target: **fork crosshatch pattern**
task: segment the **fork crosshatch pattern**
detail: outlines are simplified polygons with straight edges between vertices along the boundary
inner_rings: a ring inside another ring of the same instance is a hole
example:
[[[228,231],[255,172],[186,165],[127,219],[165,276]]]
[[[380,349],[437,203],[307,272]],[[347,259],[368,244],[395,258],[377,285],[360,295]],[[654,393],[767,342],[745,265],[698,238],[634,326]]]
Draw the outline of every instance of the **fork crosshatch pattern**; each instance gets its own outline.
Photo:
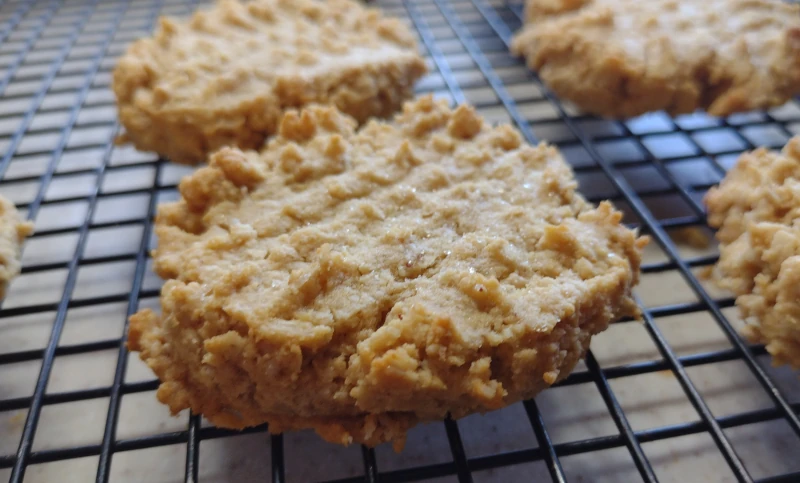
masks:
[[[587,358],[568,379],[531,400],[486,415],[420,426],[411,431],[404,453],[396,454],[386,444],[375,449],[329,445],[307,431],[270,436],[265,426],[238,432],[214,428],[199,417],[183,414],[173,419],[156,400],[154,375],[123,344],[127,316],[143,307],[157,307],[160,282],[151,272],[152,222],[157,202],[175,199],[177,182],[191,170],[112,142],[119,129],[109,84],[114,61],[131,41],[150,32],[159,14],[186,16],[199,5],[191,0],[18,0],[0,4],[0,191],[36,224],[36,232],[25,244],[22,273],[11,285],[0,309],[0,480],[21,481],[522,481],[800,481],[800,391],[794,371],[772,367],[763,347],[749,344],[738,335],[743,324],[730,297],[699,276],[718,256],[712,233],[706,228],[701,196],[726,173],[741,152],[762,145],[778,148],[800,130],[800,103],[796,100],[780,108],[719,119],[697,114],[671,118],[658,112],[621,123],[584,116],[552,96],[532,72],[507,52],[512,33],[521,25],[522,5],[504,0],[377,0],[370,3],[408,22],[417,34],[431,72],[416,88],[456,103],[471,102],[488,120],[515,123],[530,143],[546,140],[557,145],[573,167],[583,193],[593,202],[610,198],[626,215],[626,221],[652,237],[636,296],[644,309],[644,322],[623,320],[595,338]]]

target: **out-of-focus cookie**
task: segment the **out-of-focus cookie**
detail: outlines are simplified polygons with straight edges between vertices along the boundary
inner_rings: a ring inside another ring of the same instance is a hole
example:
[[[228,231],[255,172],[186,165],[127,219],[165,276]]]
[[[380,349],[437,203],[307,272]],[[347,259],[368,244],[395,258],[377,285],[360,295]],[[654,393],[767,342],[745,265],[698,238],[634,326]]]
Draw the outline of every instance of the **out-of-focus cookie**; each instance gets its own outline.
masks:
[[[719,186],[710,190],[706,197],[709,224],[718,228],[717,237],[720,242],[720,259],[713,271],[714,278],[722,287],[732,290],[737,296],[736,303],[750,323],[747,327],[747,334],[753,341],[766,344],[775,364],[789,364],[796,369],[800,369],[800,135],[790,140],[780,153],[762,148],[743,154]]]
[[[157,396],[175,412],[189,408],[221,426],[239,428],[268,422],[272,431],[313,428],[329,442],[376,444],[389,440],[401,446],[408,428],[417,422],[492,410],[532,396],[567,376],[586,351],[592,335],[604,330],[612,320],[639,313],[630,293],[637,280],[644,240],[620,223],[622,215],[605,202],[596,208],[577,194],[572,172],[555,147],[525,145],[519,132],[507,125],[492,128],[468,106],[452,109],[427,97],[407,105],[393,123],[371,121],[358,131],[354,121],[328,106],[285,114],[278,135],[260,152],[224,149],[212,155],[208,165],[180,182],[181,200],[160,206],[156,223],[155,271],[167,280],[161,292],[161,314],[146,309],[132,316],[128,341],[162,380]]]
[[[201,163],[210,152],[224,146],[259,149],[266,137],[274,133],[285,109],[313,103],[330,103],[362,122],[373,116],[386,117],[394,113],[411,94],[414,82],[426,72],[424,60],[418,55],[413,34],[399,20],[388,18],[351,0],[256,0],[249,2],[222,0],[210,9],[197,12],[186,22],[162,18],[154,37],[136,41],[120,59],[113,75],[113,85],[125,138],[141,150],[154,151],[178,163]]]
[[[5,291],[10,280],[20,273],[20,258],[22,241],[33,232],[33,224],[23,220],[13,203],[0,195],[0,300],[5,296]]]
[[[671,114],[688,113],[700,108],[718,116],[781,105],[800,92],[800,6],[774,0],[528,0],[526,7],[526,24],[513,40],[512,49],[515,54],[525,56],[528,64],[557,95],[588,113],[615,118],[631,117],[652,111],[664,110]]]

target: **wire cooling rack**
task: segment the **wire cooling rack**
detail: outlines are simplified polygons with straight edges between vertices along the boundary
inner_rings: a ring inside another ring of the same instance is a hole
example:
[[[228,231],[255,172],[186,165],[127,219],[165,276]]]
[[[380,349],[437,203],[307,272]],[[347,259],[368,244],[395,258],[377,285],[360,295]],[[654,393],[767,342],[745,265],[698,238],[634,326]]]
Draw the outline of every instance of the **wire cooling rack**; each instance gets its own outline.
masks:
[[[422,481],[800,481],[800,436],[798,376],[787,369],[772,369],[763,347],[750,345],[737,335],[741,325],[729,294],[719,293],[696,274],[715,261],[717,252],[704,223],[703,192],[721,178],[740,152],[758,145],[778,147],[800,130],[800,107],[794,101],[781,108],[718,119],[698,114],[673,118],[657,113],[619,123],[584,116],[556,98],[507,50],[511,35],[520,25],[522,6],[498,0],[384,0],[374,2],[388,13],[407,20],[417,33],[432,70],[417,89],[457,103],[472,102],[487,119],[514,123],[531,143],[542,139],[557,144],[574,168],[583,192],[594,201],[609,198],[626,213],[626,221],[653,237],[637,294],[644,310],[644,322],[621,321],[596,338],[586,359],[569,379],[536,398],[487,415],[423,425],[411,431],[405,452],[398,455],[383,446],[374,449],[328,445],[307,432],[268,435],[264,426],[238,433],[213,427],[197,416],[170,417],[153,395],[158,382],[124,346],[125,318],[142,306],[156,306],[160,282],[150,273],[148,250],[153,244],[151,222],[158,202],[175,198],[176,182],[189,170],[111,142],[118,129],[109,82],[114,61],[130,41],[150,31],[159,14],[186,15],[197,6],[184,0],[141,1],[21,0],[0,5],[0,190],[36,223],[36,234],[26,242],[22,272],[0,308],[0,477],[12,481]]]

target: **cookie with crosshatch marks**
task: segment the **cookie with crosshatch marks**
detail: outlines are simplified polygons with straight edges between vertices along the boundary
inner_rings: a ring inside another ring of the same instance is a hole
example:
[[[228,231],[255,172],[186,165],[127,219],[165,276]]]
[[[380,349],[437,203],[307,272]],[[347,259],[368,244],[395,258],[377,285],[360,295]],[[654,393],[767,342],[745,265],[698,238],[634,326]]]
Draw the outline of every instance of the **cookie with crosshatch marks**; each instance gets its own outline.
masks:
[[[800,6],[772,0],[529,0],[526,5],[526,25],[513,39],[512,52],[527,57],[527,63],[557,95],[572,102],[585,112],[608,117],[624,118],[662,109],[672,114],[688,113],[700,108],[718,116],[781,105],[800,92]]]
[[[424,60],[418,55],[414,36],[399,20],[383,17],[377,10],[365,8],[352,0],[259,0],[243,3],[233,0],[221,0],[211,9],[197,12],[186,23],[163,18],[154,37],[136,41],[119,61],[113,75],[113,89],[116,96],[120,121],[126,130],[122,139],[131,141],[137,149],[157,152],[175,162],[189,164],[203,162],[209,153],[224,146],[259,149],[267,137],[275,132],[285,109],[313,103],[333,104],[362,123],[373,116],[384,117],[394,114],[411,95],[414,82],[426,72]]]
[[[621,216],[607,201],[595,208],[578,194],[571,170],[554,147],[524,145],[520,133],[508,125],[491,127],[468,106],[452,109],[427,97],[406,104],[393,122],[371,121],[357,131],[355,121],[331,107],[313,107],[284,115],[279,133],[261,152],[224,149],[211,156],[208,165],[180,182],[181,200],[160,206],[156,223],[155,271],[167,280],[161,292],[161,314],[145,309],[130,318],[129,344],[162,380],[157,397],[175,412],[189,408],[222,427],[242,428],[268,422],[272,431],[313,428],[329,442],[375,444],[390,440],[401,448],[407,429],[417,422],[492,410],[532,396],[567,376],[585,352],[592,337],[615,319],[638,314],[630,292],[636,283],[644,240],[620,223]]]
[[[20,260],[22,241],[33,232],[33,224],[23,220],[13,203],[0,195],[0,300],[5,296],[5,291],[10,280],[20,272]]]
[[[743,154],[718,187],[710,190],[705,199],[708,209],[709,224],[718,228],[717,237],[720,242],[720,258],[712,273],[717,283],[737,294],[736,303],[742,314],[750,323],[746,328],[746,335],[755,342],[764,343],[775,364],[789,364],[796,369],[800,369],[800,136],[794,136],[779,153],[762,148]]]

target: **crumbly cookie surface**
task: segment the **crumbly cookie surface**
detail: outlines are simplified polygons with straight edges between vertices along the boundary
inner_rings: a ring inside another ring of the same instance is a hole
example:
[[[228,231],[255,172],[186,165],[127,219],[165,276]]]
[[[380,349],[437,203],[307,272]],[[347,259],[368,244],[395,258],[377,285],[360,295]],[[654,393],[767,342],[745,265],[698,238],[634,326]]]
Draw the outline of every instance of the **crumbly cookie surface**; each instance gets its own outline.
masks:
[[[365,8],[352,0],[255,0],[245,3],[233,0],[222,0],[210,9],[197,12],[186,22],[162,18],[154,37],[136,41],[119,61],[113,75],[113,86],[126,139],[142,150],[154,151],[176,162],[189,164],[205,161],[207,154],[226,145],[248,149],[260,149],[266,137],[274,133],[284,109],[314,103],[330,103],[362,122],[373,116],[385,117],[395,113],[412,93],[413,83],[427,71],[424,61],[417,53],[414,36],[399,20],[383,17],[377,10]]]
[[[764,343],[775,364],[789,364],[796,369],[800,369],[800,135],[790,140],[781,152],[770,151],[763,148],[743,154],[719,186],[710,190],[706,198],[709,224],[718,228],[717,237],[720,242],[720,259],[713,272],[714,278],[721,286],[734,292],[737,297],[736,302],[744,317],[750,318],[746,334],[755,342]]]
[[[800,92],[800,7],[777,0],[578,0],[528,0],[526,7],[526,25],[513,39],[512,52],[527,57],[527,63],[557,95],[572,102],[586,112],[608,117],[625,118],[663,109],[671,114],[688,113],[700,108],[719,116],[744,111],[781,105]]]
[[[620,223],[621,215],[606,202],[595,208],[578,195],[571,170],[554,147],[524,145],[519,132],[507,125],[491,128],[468,106],[452,110],[428,97],[409,103],[392,123],[371,121],[357,131],[354,121],[330,107],[310,107],[299,114],[291,110],[282,120],[279,134],[260,152],[223,149],[210,157],[209,165],[180,182],[181,200],[160,207],[157,218],[158,249],[154,252],[155,271],[167,280],[161,292],[161,315],[146,309],[131,317],[129,342],[162,380],[157,396],[175,412],[189,408],[221,426],[237,428],[268,422],[273,431],[311,427],[330,442],[375,444],[389,440],[401,446],[408,428],[416,422],[491,410],[528,397],[566,377],[585,352],[593,335],[605,329],[612,320],[639,312],[631,298],[645,241]]]
[[[13,203],[0,195],[0,300],[5,296],[5,291],[10,280],[20,272],[20,259],[22,242],[33,230],[33,224],[23,220]]]

